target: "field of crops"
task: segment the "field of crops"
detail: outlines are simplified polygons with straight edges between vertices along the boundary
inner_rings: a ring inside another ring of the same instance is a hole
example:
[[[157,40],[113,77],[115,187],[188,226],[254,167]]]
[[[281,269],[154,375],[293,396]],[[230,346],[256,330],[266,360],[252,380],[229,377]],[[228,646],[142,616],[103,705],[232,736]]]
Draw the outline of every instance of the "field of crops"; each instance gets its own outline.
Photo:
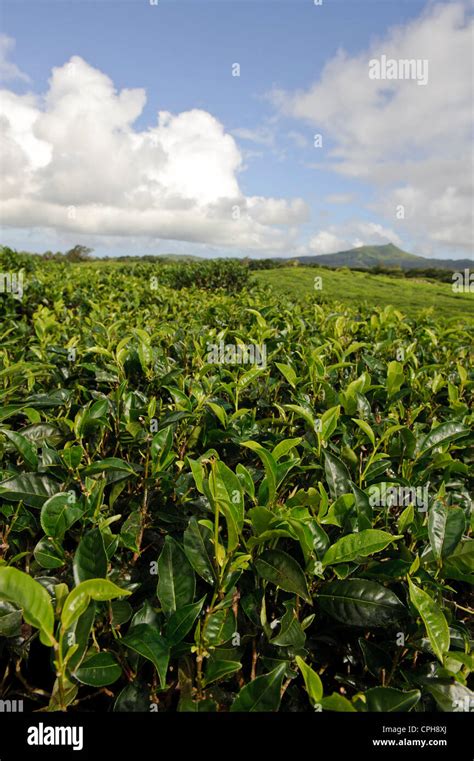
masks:
[[[24,701],[28,710],[112,711],[344,711],[469,711],[474,699],[468,680],[474,665],[471,630],[474,551],[472,508],[473,419],[472,320],[467,308],[405,314],[401,304],[361,306],[323,298],[314,290],[284,291],[269,282],[282,272],[262,272],[253,282],[243,264],[231,263],[185,265],[57,263],[6,253],[1,263],[3,272],[24,268],[24,295],[1,293],[0,540],[0,699]],[[283,270],[285,279],[298,275],[290,268]]]
[[[404,313],[414,318],[422,311],[431,309],[435,316],[452,317],[459,316],[462,320],[474,326],[474,294],[467,292],[453,292],[452,283],[443,283],[426,280],[400,279],[383,275],[377,275],[344,269],[332,270],[326,268],[302,267],[291,267],[263,271],[256,274],[257,282],[271,287],[290,296],[317,295],[326,302],[340,301],[351,306],[357,307],[364,303],[368,306],[382,307],[393,304]],[[321,291],[315,290],[315,280],[320,277]]]

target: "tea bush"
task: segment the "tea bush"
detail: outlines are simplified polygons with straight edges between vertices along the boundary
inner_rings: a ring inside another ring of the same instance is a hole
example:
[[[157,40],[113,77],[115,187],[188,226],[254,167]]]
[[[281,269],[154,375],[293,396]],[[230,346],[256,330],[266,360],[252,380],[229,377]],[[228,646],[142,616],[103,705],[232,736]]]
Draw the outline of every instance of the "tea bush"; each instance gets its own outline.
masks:
[[[0,445],[3,459],[0,488],[0,644],[2,697],[22,697],[30,708],[132,711],[462,711],[473,706],[468,680],[473,664],[469,590],[474,579],[472,525],[472,335],[468,320],[405,316],[395,307],[369,309],[317,303],[313,295],[293,299],[248,282],[247,267],[231,262],[161,266],[157,287],[150,287],[158,268],[151,264],[73,264],[39,261],[29,265],[23,298],[1,294],[2,319]],[[266,346],[265,366],[210,362],[209,346]],[[20,264],[3,260],[3,269]]]
[[[198,263],[177,263],[160,265],[157,269],[157,277],[161,283],[176,289],[195,286],[202,289],[213,290],[223,289],[228,292],[238,292],[248,285],[249,279],[249,268],[244,263],[234,260],[217,259]]]

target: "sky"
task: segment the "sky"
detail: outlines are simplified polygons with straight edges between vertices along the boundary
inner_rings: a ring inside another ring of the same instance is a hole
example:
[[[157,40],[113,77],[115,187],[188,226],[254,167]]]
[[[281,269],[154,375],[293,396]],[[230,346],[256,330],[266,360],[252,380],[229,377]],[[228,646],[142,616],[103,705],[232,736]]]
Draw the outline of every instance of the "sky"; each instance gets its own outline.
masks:
[[[472,200],[472,0],[433,2],[411,0],[233,0],[53,0],[2,0],[0,11],[0,242],[20,250],[64,251],[78,243],[92,247],[96,255],[183,253],[205,256],[287,256],[330,253],[362,245],[393,243],[412,253],[443,259],[471,256],[473,231]],[[382,61],[393,61],[390,74]],[[404,70],[402,61],[414,61]]]

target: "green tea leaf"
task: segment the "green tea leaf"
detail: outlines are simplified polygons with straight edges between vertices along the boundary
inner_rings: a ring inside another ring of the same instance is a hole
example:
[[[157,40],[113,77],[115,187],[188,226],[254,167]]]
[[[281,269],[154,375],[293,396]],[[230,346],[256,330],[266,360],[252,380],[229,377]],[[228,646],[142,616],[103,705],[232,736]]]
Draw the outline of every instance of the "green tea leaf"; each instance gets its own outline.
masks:
[[[282,664],[269,673],[258,677],[243,687],[236,698],[231,707],[231,712],[268,712],[277,711],[279,707],[281,698],[280,694],[284,674],[286,669],[286,665]]]
[[[82,664],[74,673],[74,676],[80,683],[96,687],[103,687],[115,683],[120,677],[123,670],[113,654],[109,652],[100,652],[84,660]]]
[[[295,437],[297,438],[285,439],[278,443],[274,448],[271,453],[276,463],[283,457],[289,453],[290,451],[301,443],[302,439],[301,437]]]
[[[38,460],[37,451],[35,445],[21,434],[8,429],[2,428],[1,433],[8,438],[21,455],[26,465],[34,470],[36,470],[38,466]]]
[[[338,693],[334,692],[329,696],[321,698],[321,705],[324,710],[338,712],[356,712],[356,710],[351,702],[346,698]]]
[[[304,661],[300,656],[296,656],[296,661],[304,680],[305,685],[310,701],[313,706],[319,704],[323,696],[323,686],[319,675],[308,665]]]
[[[15,637],[19,636],[21,632],[22,612],[14,605],[8,601],[2,600],[0,594],[0,637]]]
[[[199,523],[194,515],[190,520],[183,536],[184,542],[184,551],[189,562],[195,571],[208,583],[213,584],[215,576],[211,558],[212,554],[211,533],[209,529]]]
[[[387,375],[387,383],[386,381],[388,397],[392,396],[399,391],[404,381],[404,376],[403,367],[398,361],[393,361],[388,364]]]
[[[402,537],[394,536],[385,531],[374,529],[368,529],[352,534],[343,537],[332,545],[327,551],[323,558],[323,565],[331,565],[353,561],[360,557],[367,557],[384,549],[391,543]]]
[[[43,538],[36,544],[34,551],[35,560],[44,568],[53,569],[62,567],[65,563],[65,559],[64,554],[60,548],[50,540]]]
[[[463,437],[470,433],[470,429],[466,426],[460,423],[454,422],[445,422],[447,423],[442,423],[434,428],[422,439],[419,445],[419,456],[423,455],[434,448]]]
[[[428,519],[428,532],[430,543],[435,559],[439,561],[443,558],[447,557],[453,553],[462,538],[465,528],[465,517],[462,508],[446,508],[440,501],[436,500],[429,510]]]
[[[153,663],[157,671],[162,689],[166,687],[166,677],[170,655],[168,642],[158,633],[158,631],[149,624],[139,624],[131,629],[127,635],[122,638],[121,643],[133,650]]]
[[[207,662],[205,676],[203,683],[205,687],[214,682],[219,681],[229,676],[242,668],[242,664],[238,661],[219,659],[218,655],[211,655]]]
[[[266,449],[256,442],[251,441],[242,442],[242,446],[246,447],[254,451],[260,458],[264,466],[268,488],[268,497],[269,505],[273,503],[276,495],[277,475],[277,465],[273,456]]]
[[[167,614],[173,613],[177,610],[191,603],[194,599],[195,587],[195,577],[193,569],[180,545],[171,537],[166,536],[162,551],[158,560],[158,575],[157,594],[163,611]]]
[[[166,640],[172,645],[181,642],[191,629],[194,622],[201,612],[205,597],[197,602],[185,605],[172,613],[168,621],[165,631]]]
[[[96,606],[94,602],[91,602],[86,609],[71,625],[64,633],[63,640],[63,657],[67,656],[68,660],[68,666],[71,672],[79,666],[83,660],[87,652],[90,633],[94,623],[96,611]],[[69,651],[71,647],[76,647],[75,652],[71,655]]]
[[[227,607],[219,609],[206,617],[204,625],[202,629],[202,639],[208,646],[217,647],[229,641],[232,637],[235,631],[236,623],[232,609]]]
[[[288,382],[294,389],[296,386],[297,375],[292,367],[286,364],[280,363],[275,363],[276,367],[277,367]]]
[[[41,643],[52,647],[54,641],[53,632],[54,614],[50,596],[44,587],[27,574],[17,569],[10,567],[0,567],[0,598],[15,603],[21,607],[24,620],[29,624],[40,630]]]
[[[65,601],[61,614],[61,622],[63,630],[68,629],[84,612],[87,608],[91,600],[100,601],[108,601],[123,596],[128,596],[130,592],[119,587],[109,580],[97,578],[82,582],[71,591]]]
[[[340,415],[341,408],[339,404],[325,411],[321,417],[321,437],[324,441],[328,442],[336,429]]]
[[[365,421],[361,419],[356,418],[352,418],[353,420],[366,435],[373,446],[375,447],[375,436],[374,432],[369,424]]]
[[[410,525],[413,524],[415,516],[414,505],[410,505],[404,509],[400,516],[398,520],[397,527],[400,534],[403,534]]]
[[[47,476],[33,473],[23,473],[7,479],[0,483],[0,497],[10,501],[23,501],[26,505],[37,508],[41,508],[45,501],[59,491],[59,485]]]
[[[75,501],[74,493],[70,492],[61,492],[48,499],[43,505],[41,511],[40,520],[42,528],[47,536],[60,540],[66,532],[75,522],[81,518],[83,511]]]
[[[383,627],[397,622],[407,611],[397,596],[390,590],[377,582],[361,579],[351,579],[345,580],[337,580],[324,585],[320,590],[317,598],[324,611],[337,620],[347,625],[363,627]]]
[[[308,602],[312,603],[307,585],[306,578],[303,571],[297,561],[286,553],[280,550],[266,550],[255,560],[255,566],[257,571],[260,576],[286,591],[296,593]]]
[[[464,685],[459,683],[447,684],[439,680],[430,680],[426,688],[429,693],[433,696],[439,709],[444,712],[471,712],[474,701],[474,692]]]
[[[95,528],[84,535],[79,544],[75,553],[73,564],[74,577],[76,585],[89,579],[106,578],[108,562],[102,535],[99,529]]]
[[[421,695],[420,690],[403,691],[390,687],[376,687],[368,690],[362,695],[365,700],[366,710],[372,712],[405,712],[409,711],[419,702]]]
[[[449,650],[450,642],[449,628],[444,614],[441,609],[428,593],[414,585],[410,578],[408,578],[410,599],[412,603],[420,615],[424,624],[433,650],[437,658],[443,663],[444,655]]]
[[[332,499],[336,499],[344,494],[352,493],[351,482],[350,476],[347,468],[341,460],[329,452],[325,450],[324,455],[325,473]]]

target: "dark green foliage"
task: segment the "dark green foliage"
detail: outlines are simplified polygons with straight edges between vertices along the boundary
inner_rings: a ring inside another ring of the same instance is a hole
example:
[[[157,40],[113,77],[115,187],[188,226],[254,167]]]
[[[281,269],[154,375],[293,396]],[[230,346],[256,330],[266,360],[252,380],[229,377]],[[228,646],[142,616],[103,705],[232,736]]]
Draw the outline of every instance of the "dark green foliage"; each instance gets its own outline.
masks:
[[[249,281],[247,266],[241,262],[234,260],[215,259],[217,260],[195,262],[186,264],[167,264],[161,267],[158,272],[159,282],[175,289],[188,288],[193,286],[208,290],[217,290],[222,289],[228,292],[239,292],[247,286]]]
[[[5,252],[1,267],[27,269],[23,300],[2,300],[0,444],[2,467],[0,482],[0,645],[4,694],[25,697],[24,676],[32,688],[27,707],[81,710],[82,702],[118,711],[335,711],[458,711],[473,703],[468,677],[473,668],[469,594],[474,578],[474,541],[472,537],[473,394],[472,339],[468,320],[421,314],[414,320],[392,306],[371,308],[317,303],[315,295],[289,298],[267,287],[248,285],[246,265],[227,261],[182,265],[145,262],[70,264]],[[265,366],[212,363],[208,345],[222,343],[266,346]]]

